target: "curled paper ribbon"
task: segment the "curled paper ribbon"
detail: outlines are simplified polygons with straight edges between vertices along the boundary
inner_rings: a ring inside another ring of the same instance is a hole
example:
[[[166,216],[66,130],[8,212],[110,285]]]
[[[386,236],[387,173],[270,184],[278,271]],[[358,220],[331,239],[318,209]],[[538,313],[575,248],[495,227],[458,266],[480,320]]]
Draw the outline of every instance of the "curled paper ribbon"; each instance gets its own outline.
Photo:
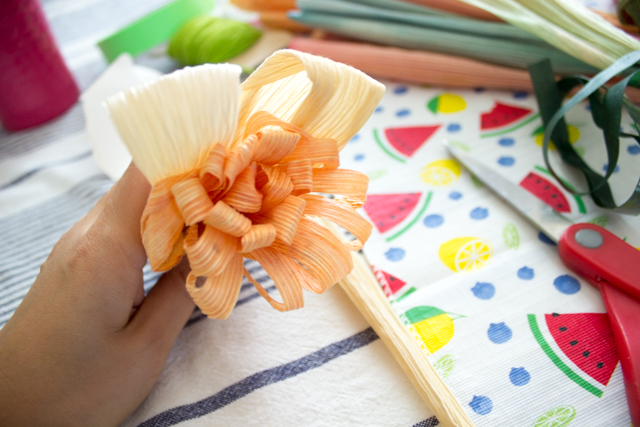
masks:
[[[192,269],[186,284],[189,294],[204,313],[213,318],[227,318],[235,305],[244,275],[274,308],[282,312],[303,306],[302,288],[319,294],[349,274],[353,266],[349,251],[359,250],[371,234],[372,226],[355,211],[365,203],[368,178],[364,174],[339,168],[339,151],[373,112],[384,90],[383,86],[356,70],[329,60],[291,51],[280,51],[268,59],[241,87],[240,106],[237,110],[239,69],[228,65],[210,65],[186,69],[155,83],[111,99],[108,104],[115,123],[133,154],[134,161],[153,185],[141,220],[142,240],[152,267],[155,271],[165,271],[173,267],[186,252]],[[283,301],[276,301],[243,267],[243,257],[258,261],[273,280]],[[351,232],[357,240],[343,243],[313,217],[323,217]],[[331,193],[341,196],[335,200],[313,193]]]
[[[565,190],[575,195],[590,194],[597,206],[623,213],[636,215],[640,213],[640,180],[636,185],[632,195],[623,203],[618,205],[614,199],[608,180],[614,172],[618,162],[620,146],[620,137],[633,138],[640,144],[640,136],[621,131],[622,107],[628,112],[637,127],[640,123],[640,109],[623,94],[627,85],[640,88],[640,74],[635,66],[640,59],[640,50],[625,55],[609,67],[590,79],[583,76],[573,76],[564,78],[556,82],[549,61],[545,61],[531,65],[529,69],[545,130],[543,142],[543,157],[548,170]],[[578,154],[569,142],[568,132],[563,117],[573,107],[588,97],[594,122],[603,132],[607,153],[607,169],[604,177],[590,167]],[[589,189],[587,193],[579,193],[558,176],[550,163],[548,152],[552,139],[564,161],[579,170],[585,176]],[[628,70],[632,71],[610,88],[603,86],[609,79]],[[562,99],[577,86],[584,86],[563,105]]]

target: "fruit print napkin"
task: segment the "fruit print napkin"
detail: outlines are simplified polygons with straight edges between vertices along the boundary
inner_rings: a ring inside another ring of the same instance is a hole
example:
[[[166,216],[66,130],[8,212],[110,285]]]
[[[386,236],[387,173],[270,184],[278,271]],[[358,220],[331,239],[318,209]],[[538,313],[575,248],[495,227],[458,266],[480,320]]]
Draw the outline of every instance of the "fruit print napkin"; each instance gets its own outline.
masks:
[[[445,140],[473,153],[574,220],[595,221],[640,247],[640,221],[634,217],[625,217],[596,209],[588,197],[573,197],[556,186],[543,165],[540,145],[541,123],[533,95],[526,93],[445,90],[388,83],[387,93],[371,119],[344,149],[342,166],[362,171],[370,177],[369,195],[362,213],[374,224],[374,231],[364,250],[391,305],[424,350],[425,354],[477,426],[629,426],[629,418],[618,355],[601,298],[597,290],[566,268],[559,259],[554,244],[501,201],[450,157],[440,142]],[[603,162],[588,112],[584,107],[568,114],[567,121],[574,145],[594,162]],[[639,173],[634,167],[639,151],[630,142],[616,178]]]

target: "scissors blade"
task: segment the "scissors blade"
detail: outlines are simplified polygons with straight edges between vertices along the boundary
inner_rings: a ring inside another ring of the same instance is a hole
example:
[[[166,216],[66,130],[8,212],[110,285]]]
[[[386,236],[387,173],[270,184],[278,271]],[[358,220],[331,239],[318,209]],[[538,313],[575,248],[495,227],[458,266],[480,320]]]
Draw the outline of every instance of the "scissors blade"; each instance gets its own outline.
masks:
[[[498,196],[537,227],[541,231],[557,243],[566,229],[574,223],[563,216],[525,189],[507,179],[489,167],[483,164],[459,147],[450,145],[446,140],[444,144],[449,153]]]

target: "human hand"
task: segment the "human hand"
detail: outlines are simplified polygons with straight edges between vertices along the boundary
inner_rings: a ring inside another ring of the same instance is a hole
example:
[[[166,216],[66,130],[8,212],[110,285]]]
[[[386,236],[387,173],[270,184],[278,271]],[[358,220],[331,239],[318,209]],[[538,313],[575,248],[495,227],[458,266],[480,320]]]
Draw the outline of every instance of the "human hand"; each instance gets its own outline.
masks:
[[[142,402],[161,373],[174,341],[193,311],[194,305],[184,286],[189,267],[186,259],[162,277],[145,298],[143,288],[142,270],[147,258],[141,241],[140,220],[150,189],[149,183],[133,164],[96,206],[61,238],[42,267],[38,277],[19,307],[0,333],[0,423],[4,426],[113,426],[122,423]]]

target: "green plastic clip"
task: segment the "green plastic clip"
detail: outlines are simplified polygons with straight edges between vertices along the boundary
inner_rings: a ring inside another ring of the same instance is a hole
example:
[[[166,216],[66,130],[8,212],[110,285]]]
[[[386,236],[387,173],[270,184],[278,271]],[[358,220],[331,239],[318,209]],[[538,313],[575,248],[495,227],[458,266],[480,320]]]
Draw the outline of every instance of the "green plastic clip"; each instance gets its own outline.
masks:
[[[210,11],[214,6],[214,0],[177,0],[149,14],[120,30],[114,34],[98,42],[98,46],[109,63],[113,61],[122,53],[127,52],[134,56],[145,52],[169,39],[180,27],[184,22],[193,17]]]

